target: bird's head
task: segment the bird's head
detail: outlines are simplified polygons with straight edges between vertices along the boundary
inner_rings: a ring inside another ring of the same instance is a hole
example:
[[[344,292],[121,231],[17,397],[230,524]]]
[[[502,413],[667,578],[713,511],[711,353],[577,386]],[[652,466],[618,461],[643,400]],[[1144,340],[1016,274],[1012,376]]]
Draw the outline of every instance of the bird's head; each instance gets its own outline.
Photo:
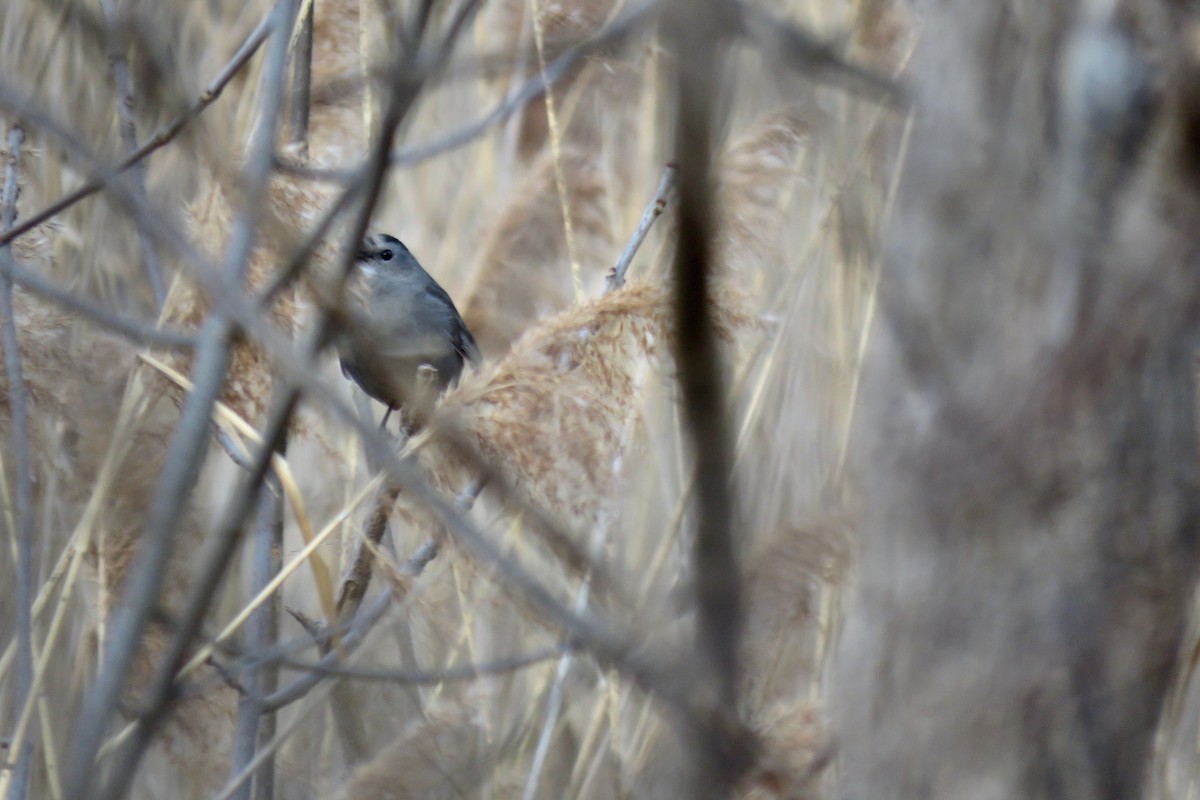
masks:
[[[356,256],[356,260],[359,265],[370,264],[384,267],[402,266],[413,258],[411,254],[402,242],[393,236],[383,233],[365,235]]]

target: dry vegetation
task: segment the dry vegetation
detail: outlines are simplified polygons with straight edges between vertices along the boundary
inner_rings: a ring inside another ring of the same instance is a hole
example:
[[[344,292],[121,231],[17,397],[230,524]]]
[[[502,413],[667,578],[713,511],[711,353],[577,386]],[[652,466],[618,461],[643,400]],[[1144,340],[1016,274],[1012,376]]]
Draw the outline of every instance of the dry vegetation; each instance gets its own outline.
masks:
[[[266,309],[251,304],[325,216],[395,110],[400,154],[475,121],[575,45],[641,8],[618,0],[486,0],[468,18],[452,53],[408,108],[391,108],[398,30],[421,3],[315,0],[311,120],[302,145],[291,140],[288,94],[273,145],[288,163],[339,173],[342,182],[290,169],[253,181],[262,108],[272,106],[272,37],[208,108],[145,162],[145,190],[131,182],[92,195],[12,242],[12,262],[97,306],[206,341],[222,314],[234,321],[217,403],[196,428],[197,466],[161,532],[169,543],[126,663],[112,661],[163,488],[181,466],[169,452],[204,385],[202,349],[133,341],[19,282],[12,298],[27,402],[28,464],[15,447],[9,372],[0,384],[2,442],[0,593],[0,792],[28,778],[27,797],[116,796],[126,772],[133,798],[526,798],[923,796],[1137,796],[1187,797],[1200,786],[1199,633],[1187,632],[1196,523],[1188,364],[1197,303],[1185,268],[1196,264],[1195,99],[1178,88],[1200,63],[1200,49],[1174,34],[1200,24],[1168,3],[1133,4],[1119,13],[1161,74],[1162,119],[1151,134],[1117,131],[1150,152],[1135,167],[1073,171],[1071,121],[1043,119],[1075,18],[1013,2],[1008,16],[944,2],[777,0],[752,5],[817,36],[869,74],[838,72],[815,58],[797,72],[777,39],[748,33],[711,59],[726,90],[714,99],[710,323],[722,353],[737,560],[722,567],[742,590],[736,708],[724,708],[704,650],[706,575],[696,553],[695,441],[681,408],[674,241],[692,232],[673,194],[619,290],[603,287],[673,154],[672,26],[640,18],[631,34],[589,49],[554,84],[461,146],[389,172],[368,222],[401,238],[453,296],[485,353],[398,458],[385,446],[327,350],[311,365],[301,346],[335,305],[343,242],[355,227],[353,203]],[[21,124],[19,222],[71,191],[124,154],[109,48],[126,54],[141,139],[193,104],[271,4],[119,2],[110,25],[96,3],[7,0],[0,8],[0,121]],[[21,675],[19,489],[22,468],[32,477],[32,692]],[[1068,346],[1053,332],[1075,284],[1041,263],[1097,274],[1090,328]],[[226,449],[253,460],[272,425],[287,433],[257,515],[228,516],[255,488]],[[262,583],[254,559],[282,504],[282,581],[264,593],[279,630],[248,613]],[[257,722],[254,697],[303,679],[321,657],[346,670]],[[169,657],[212,563],[223,577],[173,670]],[[99,767],[73,762],[105,702],[92,690],[115,662],[119,689],[94,733]],[[435,2],[422,42],[429,56],[466,4]],[[1055,179],[1102,199],[1063,219]],[[955,108],[935,92],[946,62],[969,64],[945,81],[981,107]],[[929,120],[877,90],[910,77]],[[961,28],[996,51],[987,66],[955,38]],[[145,264],[153,255],[170,287],[159,306]],[[321,645],[300,622],[346,623]],[[239,796],[236,779],[254,753],[266,762]],[[278,415],[289,385],[306,389],[296,415]],[[238,534],[228,564],[213,556],[224,534]],[[291,661],[274,679],[261,662],[280,651]],[[253,250],[236,251],[248,220],[256,232]],[[32,107],[71,133],[66,143]],[[129,758],[147,729],[144,758]]]

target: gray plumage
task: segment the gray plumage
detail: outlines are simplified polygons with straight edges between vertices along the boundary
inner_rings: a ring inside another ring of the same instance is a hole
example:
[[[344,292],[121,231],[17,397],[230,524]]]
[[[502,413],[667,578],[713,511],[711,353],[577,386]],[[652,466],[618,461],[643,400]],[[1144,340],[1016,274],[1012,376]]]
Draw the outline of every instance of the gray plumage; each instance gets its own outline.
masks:
[[[404,396],[410,396],[416,385],[418,369],[425,364],[437,370],[437,383],[439,392],[458,380],[466,360],[478,365],[480,358],[478,346],[449,296],[399,240],[387,234],[376,234],[365,237],[348,288],[356,319],[365,329],[356,337],[344,339],[338,346],[342,373],[361,387],[368,395],[390,407],[401,407]]]

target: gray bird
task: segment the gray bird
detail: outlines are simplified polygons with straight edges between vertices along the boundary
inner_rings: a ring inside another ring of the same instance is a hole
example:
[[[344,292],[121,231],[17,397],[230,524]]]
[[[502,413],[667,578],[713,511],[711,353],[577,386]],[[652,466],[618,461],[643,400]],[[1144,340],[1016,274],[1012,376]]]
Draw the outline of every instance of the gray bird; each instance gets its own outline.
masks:
[[[417,388],[419,370],[423,365],[436,369],[436,384],[439,392],[458,380],[466,360],[477,365],[481,357],[479,348],[447,292],[426,272],[402,242],[388,234],[372,234],[363,240],[348,286],[353,315],[362,328],[356,337],[345,337],[338,345],[342,372],[373,398],[393,409],[401,407]]]

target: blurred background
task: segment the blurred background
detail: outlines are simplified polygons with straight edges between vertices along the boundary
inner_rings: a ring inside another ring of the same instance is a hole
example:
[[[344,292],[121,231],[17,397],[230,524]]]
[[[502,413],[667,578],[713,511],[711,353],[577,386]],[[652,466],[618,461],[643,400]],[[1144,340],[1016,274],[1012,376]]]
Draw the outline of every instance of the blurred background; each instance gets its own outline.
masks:
[[[1122,786],[1164,797],[1192,797],[1200,780],[1192,586],[1193,473],[1191,399],[1193,193],[1176,147],[1191,110],[1167,76],[1189,76],[1188,11],[1164,4],[909,4],[900,0],[774,0],[735,5],[749,22],[714,52],[711,280],[733,472],[735,574],[743,597],[736,709],[755,754],[731,790],[737,797],[900,796],[1125,796]],[[487,0],[478,4],[400,123],[371,228],[399,236],[452,297],[483,350],[484,363],[444,397],[439,414],[496,471],[469,518],[564,609],[608,625],[631,660],[596,658],[514,582],[512,571],[449,537],[414,492],[400,491],[374,553],[367,631],[344,656],[352,674],[327,677],[262,723],[250,752],[234,741],[257,641],[242,623],[256,593],[249,523],[159,724],[132,776],[132,797],[229,798],[248,751],[270,763],[245,789],[260,798],[599,798],[687,796],[700,754],[661,687],[696,693],[695,504],[691,443],[679,404],[672,304],[676,193],[655,194],[675,152],[674,52],[654,8],[620,0]],[[27,797],[60,798],[84,700],[99,671],[193,365],[189,351],[132,341],[18,282],[13,304],[27,393],[32,486],[33,700],[17,680],[19,592],[0,589],[0,731],[9,765],[31,741]],[[18,224],[132,150],[121,126],[124,69],[138,145],[192,108],[271,8],[269,3],[5,1],[0,21],[0,119],[20,126]],[[244,294],[253,300],[313,231],[369,148],[392,90],[386,65],[413,45],[397,33],[419,4],[315,0],[310,123],[298,134],[289,93]],[[275,637],[304,663],[320,657],[300,620],[329,621],[381,493],[358,431],[309,397],[293,420],[281,463],[284,579],[263,594],[281,612]],[[115,191],[99,191],[12,241],[13,262],[96,306],[151,325],[196,332],[216,306],[197,263],[140,229]],[[94,774],[108,775],[187,600],[204,552],[245,473],[226,451],[251,453],[279,376],[268,345],[238,339],[199,480],[177,519],[162,589],[128,671]],[[265,46],[175,138],[141,162],[148,207],[216,265],[244,211],[246,163],[264,103]],[[262,316],[286,339],[303,340],[336,262],[343,217]],[[470,490],[477,471],[434,425],[409,450],[448,501]],[[6,398],[0,585],[17,585],[16,469]],[[1109,30],[1145,55],[1160,113],[1133,104]],[[606,277],[656,197],[666,203],[620,289],[605,292]],[[329,350],[316,363],[321,380],[372,422],[384,411],[351,388]],[[432,3],[423,52],[429,55],[467,5]],[[586,41],[546,94],[512,99]],[[540,509],[585,558],[569,557],[531,509]],[[655,681],[634,680],[637,659],[653,664]],[[490,675],[435,675],[473,665]],[[281,686],[306,673],[284,665]]]

